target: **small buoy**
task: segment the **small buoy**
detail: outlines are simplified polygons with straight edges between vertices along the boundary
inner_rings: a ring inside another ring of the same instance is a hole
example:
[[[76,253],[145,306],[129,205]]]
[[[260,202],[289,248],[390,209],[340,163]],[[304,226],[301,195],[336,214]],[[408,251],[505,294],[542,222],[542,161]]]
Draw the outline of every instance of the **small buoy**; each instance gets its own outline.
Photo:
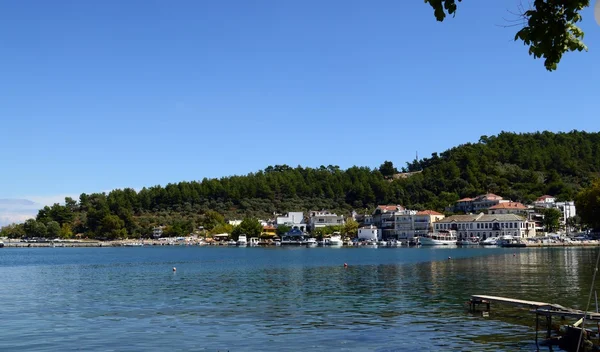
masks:
[[[347,268],[348,266],[348,264],[346,263],[344,263],[344,267]]]
[[[176,267],[173,267],[172,271],[175,272],[176,272]]]

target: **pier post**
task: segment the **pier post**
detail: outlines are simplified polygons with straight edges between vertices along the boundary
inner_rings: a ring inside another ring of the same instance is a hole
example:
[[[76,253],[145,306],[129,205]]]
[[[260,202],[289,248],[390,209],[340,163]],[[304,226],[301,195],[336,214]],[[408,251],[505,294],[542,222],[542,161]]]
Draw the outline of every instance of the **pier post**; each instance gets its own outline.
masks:
[[[547,336],[545,336],[549,339],[551,336],[551,329],[552,317],[553,316],[549,315],[546,317],[547,329]]]
[[[535,337],[536,347],[539,351],[538,339],[538,335],[539,321],[539,315],[536,311],[536,332]]]

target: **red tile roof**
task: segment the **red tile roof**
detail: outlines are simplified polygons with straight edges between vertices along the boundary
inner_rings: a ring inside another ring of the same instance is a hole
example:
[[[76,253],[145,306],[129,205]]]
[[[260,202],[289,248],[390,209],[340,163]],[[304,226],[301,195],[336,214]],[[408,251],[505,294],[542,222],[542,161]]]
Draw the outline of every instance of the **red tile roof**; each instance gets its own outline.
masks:
[[[506,202],[504,203],[500,203],[496,205],[489,208],[490,210],[505,209],[511,209],[524,210],[528,208],[521,203],[517,202]]]
[[[467,198],[469,197],[465,198],[464,198],[457,201],[458,202],[464,202],[473,201],[473,198]]]
[[[399,205],[380,205],[376,208],[387,211],[393,211],[402,210],[405,208]]]
[[[415,215],[437,215],[435,216],[444,215],[440,213],[432,210],[423,210],[425,211],[420,211]]]
[[[539,201],[542,201],[549,198],[555,198],[555,197],[548,195],[544,195],[536,199]]]

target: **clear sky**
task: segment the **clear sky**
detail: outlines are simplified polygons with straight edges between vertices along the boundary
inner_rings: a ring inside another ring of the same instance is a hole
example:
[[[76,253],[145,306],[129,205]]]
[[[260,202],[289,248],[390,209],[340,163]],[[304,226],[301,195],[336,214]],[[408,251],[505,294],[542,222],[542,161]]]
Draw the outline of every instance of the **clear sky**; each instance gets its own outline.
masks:
[[[431,7],[422,1],[288,0],[228,0],[210,1],[180,0],[34,1],[0,1],[0,199],[25,198],[42,204],[69,195],[152,185],[253,172],[275,164],[311,166],[327,165],[376,167],[388,159],[400,168],[418,152],[420,157],[503,131],[527,132],[542,131],[599,130],[600,27],[595,24],[591,9],[584,11],[585,40],[590,52],[566,54],[555,73],[545,71],[542,60],[532,60],[523,44],[512,40],[518,28],[509,28],[520,0],[463,1],[456,16],[441,23],[435,21]]]

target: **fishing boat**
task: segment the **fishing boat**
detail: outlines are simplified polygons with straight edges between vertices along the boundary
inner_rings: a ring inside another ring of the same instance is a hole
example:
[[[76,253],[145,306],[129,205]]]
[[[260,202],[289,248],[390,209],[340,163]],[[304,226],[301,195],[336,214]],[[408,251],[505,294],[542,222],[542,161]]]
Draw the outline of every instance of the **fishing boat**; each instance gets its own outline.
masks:
[[[247,237],[244,233],[243,235],[239,235],[237,243],[238,246],[243,247],[247,246],[248,242],[247,241]]]
[[[432,232],[425,235],[419,236],[419,243],[424,246],[431,245],[456,245],[457,239],[454,231],[450,230],[451,231],[446,231]]]

